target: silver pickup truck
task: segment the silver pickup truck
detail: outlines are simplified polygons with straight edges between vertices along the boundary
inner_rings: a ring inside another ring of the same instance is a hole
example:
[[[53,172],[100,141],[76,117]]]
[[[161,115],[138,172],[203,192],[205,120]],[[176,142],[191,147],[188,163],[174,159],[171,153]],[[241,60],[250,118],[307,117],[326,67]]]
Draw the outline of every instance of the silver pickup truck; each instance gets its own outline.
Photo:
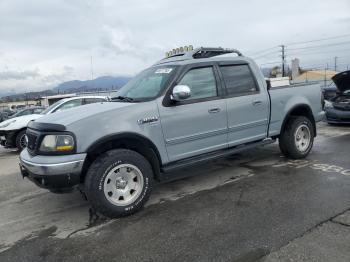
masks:
[[[316,122],[322,120],[324,116],[322,105],[320,85],[314,84],[270,88],[263,75],[254,61],[244,56],[237,49],[207,48],[190,49],[186,48],[171,52],[168,56],[151,67],[143,71],[123,87],[111,102],[98,103],[72,109],[43,117],[29,123],[27,131],[28,145],[20,154],[21,173],[39,186],[54,192],[64,192],[80,185],[93,208],[97,211],[109,217],[117,217],[131,214],[140,209],[150,196],[154,180],[162,180],[169,171],[180,170],[171,174],[181,173],[181,168],[270,143],[278,139],[282,153],[289,158],[297,159],[306,157],[311,150],[316,132]]]

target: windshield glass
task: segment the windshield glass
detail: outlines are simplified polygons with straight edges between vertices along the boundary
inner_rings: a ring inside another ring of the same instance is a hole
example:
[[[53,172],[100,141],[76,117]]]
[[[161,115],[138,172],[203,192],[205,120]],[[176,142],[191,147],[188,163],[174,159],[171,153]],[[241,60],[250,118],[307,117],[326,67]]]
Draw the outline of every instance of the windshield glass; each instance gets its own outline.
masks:
[[[176,66],[161,66],[157,67],[152,67],[145,70],[140,73],[136,76],[120,89],[121,90],[117,93],[118,97],[126,97],[132,99],[132,101],[138,102],[151,99],[157,97],[164,88],[169,79],[173,76],[176,70]]]
[[[13,117],[17,117],[25,115],[30,114],[29,112],[31,111],[29,109],[25,109],[23,110],[22,110],[13,115]]]
[[[63,102],[63,100],[60,100],[56,102],[55,103],[48,107],[43,111],[39,114],[41,114],[44,115],[48,113],[50,111],[55,107]]]

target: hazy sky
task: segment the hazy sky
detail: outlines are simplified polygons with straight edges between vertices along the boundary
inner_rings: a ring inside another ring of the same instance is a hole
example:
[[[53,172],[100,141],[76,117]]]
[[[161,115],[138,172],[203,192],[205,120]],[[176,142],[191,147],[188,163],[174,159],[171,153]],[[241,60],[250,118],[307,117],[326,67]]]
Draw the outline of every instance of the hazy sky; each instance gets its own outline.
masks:
[[[90,59],[92,55],[94,77],[105,75],[132,75],[163,57],[165,52],[175,47],[191,44],[195,46],[218,46],[239,48],[243,53],[249,54],[282,44],[330,37],[338,35],[350,34],[350,0],[330,0],[307,1],[303,0],[283,1],[218,0],[214,1],[197,0],[177,1],[156,0],[148,1],[130,1],[36,0],[0,0],[0,91],[29,91],[45,89],[67,80],[80,79],[91,79]],[[350,63],[350,37],[332,41],[346,43],[329,49],[324,54],[306,55],[301,59],[305,63],[325,63],[331,60],[335,55],[339,56],[339,63]],[[257,60],[259,64],[279,60],[277,52]],[[315,44],[324,44],[329,42],[320,42]]]

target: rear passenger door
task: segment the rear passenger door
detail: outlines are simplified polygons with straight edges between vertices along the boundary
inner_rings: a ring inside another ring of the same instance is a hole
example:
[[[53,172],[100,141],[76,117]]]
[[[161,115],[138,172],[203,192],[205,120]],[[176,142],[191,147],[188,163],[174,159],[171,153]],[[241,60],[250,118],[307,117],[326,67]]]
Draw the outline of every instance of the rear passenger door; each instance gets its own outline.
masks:
[[[249,65],[247,64],[219,64],[219,68],[220,74],[225,86],[225,94],[227,106],[228,122],[228,143],[229,147],[244,143],[266,138],[268,125],[269,109],[269,100],[268,95],[264,90],[260,90],[256,80]]]

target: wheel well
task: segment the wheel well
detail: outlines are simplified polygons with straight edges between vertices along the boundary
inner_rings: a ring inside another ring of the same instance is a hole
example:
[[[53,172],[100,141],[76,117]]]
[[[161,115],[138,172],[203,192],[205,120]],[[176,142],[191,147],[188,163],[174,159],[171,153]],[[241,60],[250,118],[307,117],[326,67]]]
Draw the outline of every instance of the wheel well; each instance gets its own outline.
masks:
[[[281,129],[281,134],[285,129],[285,127],[288,121],[291,117],[299,116],[303,116],[308,118],[312,123],[315,136],[317,135],[316,125],[315,121],[311,108],[307,105],[300,105],[291,109],[286,116],[283,122]]]
[[[18,130],[13,134],[12,138],[12,142],[16,147],[16,140],[19,133],[27,129],[27,127],[23,127],[25,128],[22,128]]]
[[[161,161],[160,155],[155,145],[151,141],[146,138],[139,135],[129,134],[124,134],[122,135],[117,135],[106,138],[96,142],[96,143],[89,147],[87,151],[87,158],[84,163],[81,177],[82,181],[83,181],[88,169],[95,159],[100,155],[107,151],[120,148],[133,150],[144,156],[148,160],[152,167],[154,174],[154,178],[158,180],[160,179],[160,165]]]

